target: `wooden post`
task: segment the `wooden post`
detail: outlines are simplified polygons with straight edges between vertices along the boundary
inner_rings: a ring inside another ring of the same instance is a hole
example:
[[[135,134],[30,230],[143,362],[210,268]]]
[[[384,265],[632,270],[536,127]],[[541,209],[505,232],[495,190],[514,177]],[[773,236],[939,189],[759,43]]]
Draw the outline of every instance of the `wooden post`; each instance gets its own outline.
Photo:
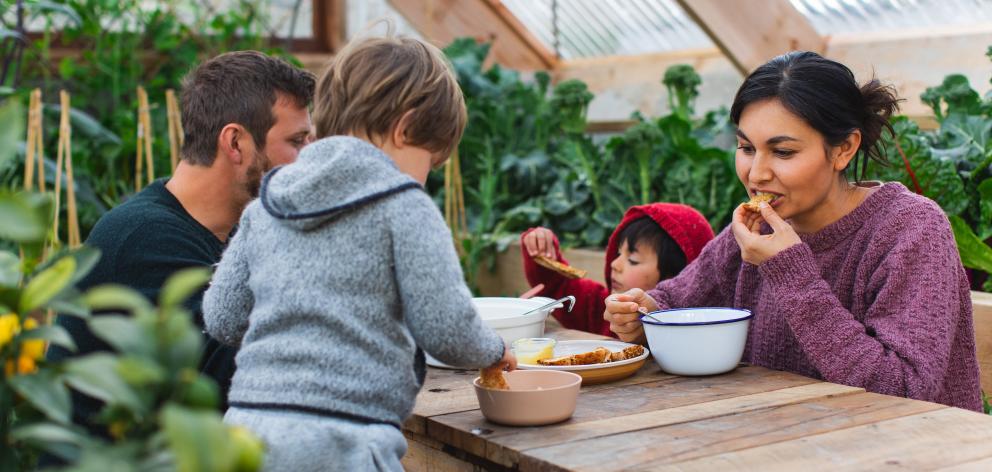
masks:
[[[465,254],[461,239],[467,228],[467,224],[459,159],[457,148],[445,167],[445,192],[444,199],[445,219],[452,234],[456,250],[461,257]]]
[[[66,178],[67,224],[67,241],[70,248],[75,248],[81,246],[81,237],[78,222],[78,214],[75,193],[71,152],[70,95],[64,90],[60,90],[60,104],[61,110],[56,169],[55,192],[55,214],[53,226],[54,240],[58,241],[61,192],[61,183],[64,165]]]
[[[43,123],[41,92],[37,87],[30,94],[26,148],[24,187],[27,192],[33,189],[35,170],[37,169],[38,186],[39,192],[45,192],[45,179],[43,147],[42,143]]]
[[[149,104],[147,94],[143,87],[138,86],[137,90],[138,104],[136,151],[135,180],[135,192],[140,191],[143,186],[141,177],[143,164],[147,164],[147,182],[152,183],[154,176],[152,149],[151,145],[153,137],[151,129],[149,110]]]
[[[184,134],[181,121],[181,116],[174,89],[167,89],[166,94],[168,125],[170,149],[171,170],[174,172],[178,163],[181,150],[184,143]]]
[[[676,0],[686,12],[706,33],[733,64],[742,75],[746,75],[775,56],[794,50],[808,50],[823,54],[827,43],[816,31],[807,19],[787,0]]]
[[[553,69],[557,63],[557,57],[531,33],[497,0],[389,0],[390,4],[428,40],[440,44],[446,44],[460,37],[469,36],[493,43],[491,54],[494,61],[504,66],[522,70],[540,70]]]
[[[346,13],[345,0],[313,0],[312,11],[312,26],[313,36],[319,47],[328,52],[336,52],[341,49],[346,42]]]

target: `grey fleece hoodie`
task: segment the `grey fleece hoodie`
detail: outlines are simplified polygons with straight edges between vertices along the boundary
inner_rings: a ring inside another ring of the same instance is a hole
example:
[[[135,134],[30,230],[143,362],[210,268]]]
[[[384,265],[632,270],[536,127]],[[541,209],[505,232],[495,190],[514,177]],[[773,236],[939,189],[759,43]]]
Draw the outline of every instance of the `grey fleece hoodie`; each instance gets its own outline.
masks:
[[[400,425],[411,411],[424,376],[424,361],[419,346],[444,363],[469,367],[489,366],[502,358],[503,342],[497,334],[483,325],[472,304],[448,230],[438,209],[420,185],[396,167],[389,157],[366,141],[349,137],[329,137],[306,146],[295,163],[271,171],[263,180],[260,197],[245,208],[238,230],[218,266],[202,303],[206,330],[219,341],[240,347],[229,397],[231,406],[294,409]]]

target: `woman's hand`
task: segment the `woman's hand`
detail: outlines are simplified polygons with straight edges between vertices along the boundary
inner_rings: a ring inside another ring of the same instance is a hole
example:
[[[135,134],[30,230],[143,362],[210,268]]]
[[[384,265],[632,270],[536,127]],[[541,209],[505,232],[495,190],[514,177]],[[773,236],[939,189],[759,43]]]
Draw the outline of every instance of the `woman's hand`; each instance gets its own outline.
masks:
[[[639,318],[640,314],[658,310],[658,304],[642,290],[638,288],[633,288],[624,293],[611,295],[606,298],[606,309],[604,313],[604,319],[610,323],[610,329],[623,341],[643,344],[645,340],[643,326]]]
[[[490,367],[497,367],[503,370],[508,371],[512,371],[517,369],[517,360],[515,356],[512,352],[509,345],[504,341],[504,353],[502,358]]]
[[[754,265],[759,265],[783,251],[802,242],[798,235],[789,223],[784,220],[766,203],[762,201],[759,214],[745,208],[742,204],[734,211],[731,229],[740,248],[743,260]],[[774,232],[765,236],[760,233],[761,221],[767,222]]]
[[[555,236],[551,230],[543,227],[538,227],[533,230],[524,236],[523,241],[524,246],[528,253],[532,258],[537,255],[542,255],[552,260],[557,260],[556,255],[556,249],[554,244]]]

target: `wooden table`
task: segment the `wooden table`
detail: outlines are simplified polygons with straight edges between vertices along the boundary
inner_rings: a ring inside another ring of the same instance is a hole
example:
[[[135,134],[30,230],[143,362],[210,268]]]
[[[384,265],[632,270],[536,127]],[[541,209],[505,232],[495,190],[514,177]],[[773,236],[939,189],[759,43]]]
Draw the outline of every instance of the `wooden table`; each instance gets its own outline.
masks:
[[[478,371],[430,369],[412,416],[403,427],[410,448],[402,463],[409,470],[666,470],[774,470],[812,472],[822,470],[921,470],[992,471],[992,417],[943,405],[865,392],[863,389],[833,384],[794,374],[744,365],[730,373],[711,377],[681,377],[664,374],[651,358],[634,376],[617,382],[583,387],[574,416],[564,423],[540,427],[506,427],[487,422],[481,414],[471,382]],[[549,335],[560,339],[597,339],[596,335],[549,327]]]

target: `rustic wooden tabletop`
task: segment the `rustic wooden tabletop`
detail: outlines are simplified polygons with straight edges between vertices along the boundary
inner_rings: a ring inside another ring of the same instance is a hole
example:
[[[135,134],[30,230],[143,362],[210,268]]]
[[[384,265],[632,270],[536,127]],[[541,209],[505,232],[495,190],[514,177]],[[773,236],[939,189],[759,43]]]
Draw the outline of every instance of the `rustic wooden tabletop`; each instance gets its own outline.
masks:
[[[430,369],[413,414],[403,428],[411,448],[403,462],[407,470],[629,470],[633,469],[802,471],[831,470],[992,470],[992,417],[942,405],[866,392],[862,389],[829,383],[794,374],[745,365],[727,374],[708,377],[679,377],[663,373],[651,358],[634,376],[612,383],[582,387],[573,418],[563,423],[539,427],[505,427],[488,422],[482,415],[471,383],[478,371]],[[597,335],[562,329],[549,323],[548,334],[559,339],[598,339]]]

